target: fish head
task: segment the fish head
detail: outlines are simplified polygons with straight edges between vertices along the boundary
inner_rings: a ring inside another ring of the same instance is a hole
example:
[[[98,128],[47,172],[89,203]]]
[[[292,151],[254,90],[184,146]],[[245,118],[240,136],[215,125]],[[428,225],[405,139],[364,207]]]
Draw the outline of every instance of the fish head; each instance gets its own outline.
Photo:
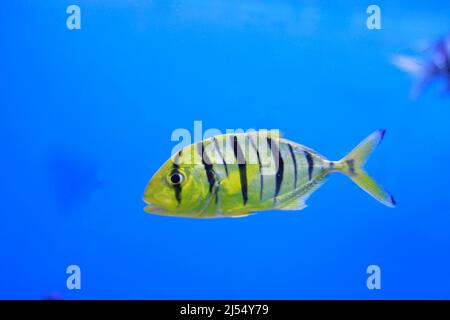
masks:
[[[174,166],[173,156],[158,170],[150,180],[145,189],[143,198],[147,205],[144,209],[146,212],[159,215],[185,217],[200,217],[210,200],[210,196],[208,186],[206,182],[204,169],[202,164],[178,161]]]

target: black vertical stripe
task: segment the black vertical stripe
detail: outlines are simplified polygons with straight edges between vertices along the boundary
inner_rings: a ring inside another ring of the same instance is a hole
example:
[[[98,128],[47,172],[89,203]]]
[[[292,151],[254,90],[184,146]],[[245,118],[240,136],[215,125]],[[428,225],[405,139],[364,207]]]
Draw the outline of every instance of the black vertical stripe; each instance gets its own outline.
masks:
[[[276,180],[275,190],[274,197],[274,201],[276,201],[281,188],[284,172],[284,162],[279,148],[276,143],[272,143],[272,139],[268,137],[267,139],[268,145],[272,152],[273,156],[275,159],[275,165],[277,165]],[[278,158],[278,165],[276,162],[277,156]]]
[[[219,155],[220,156],[223,163],[224,167],[227,177],[229,176],[229,174],[227,164],[224,157],[223,156],[222,152],[220,150],[217,139],[214,137],[213,139],[215,147]]]
[[[291,145],[288,142],[288,145],[293,162],[294,168],[294,187],[296,190],[297,186],[297,163],[295,154],[293,149]]]
[[[306,150],[304,152],[306,160],[307,160],[308,166],[308,173],[309,181],[310,179],[311,181],[314,168],[314,160],[310,152]]]
[[[214,186],[216,182],[215,175],[213,167],[213,165],[210,160],[207,154],[206,153],[203,142],[197,144],[197,150],[200,155],[201,155],[202,159],[202,163],[204,166],[205,171],[209,185],[209,192],[212,193]],[[216,204],[218,200],[218,194],[217,192],[218,188],[217,188],[215,193],[216,199]]]
[[[182,197],[181,199],[182,189],[181,183],[177,184],[173,184],[172,186],[175,192],[175,197],[178,203],[179,206],[181,203]],[[174,169],[171,172],[171,174],[179,173],[178,169],[176,167],[175,169],[175,165],[174,164]]]
[[[219,193],[220,183],[218,183],[216,187],[215,194],[215,203],[217,204],[219,200]]]
[[[181,150],[174,156],[173,161],[173,167],[178,169],[179,167],[180,158],[182,155],[182,150]]]
[[[258,149],[251,138],[249,136],[248,138],[249,140],[256,153],[259,166],[260,184],[260,200],[262,200],[264,181],[264,180],[262,172],[262,166],[259,151]]]
[[[351,175],[355,175],[355,173],[354,160],[352,159],[348,160],[346,162],[349,167],[349,171]]]
[[[248,195],[247,174],[247,168],[245,160],[243,153],[236,136],[231,136],[230,138],[232,143],[235,157],[238,163],[239,172],[240,176],[241,191],[242,193],[243,203],[245,206],[248,200]]]
[[[182,196],[182,187],[180,182],[179,184],[175,184],[171,186],[173,187],[175,193],[175,197],[179,206],[181,204]],[[171,172],[171,175],[176,173],[180,173],[181,174],[178,169],[179,169],[179,165],[181,154],[182,156],[182,151],[180,150],[173,160],[173,168]]]

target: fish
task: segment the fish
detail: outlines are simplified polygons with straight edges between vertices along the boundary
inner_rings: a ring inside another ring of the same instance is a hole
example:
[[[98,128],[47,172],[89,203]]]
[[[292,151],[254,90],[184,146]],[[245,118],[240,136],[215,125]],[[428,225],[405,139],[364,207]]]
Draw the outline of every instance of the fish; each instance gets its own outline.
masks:
[[[443,79],[445,83],[444,92],[446,93],[450,92],[450,34],[444,37],[443,37],[430,46],[426,51],[428,54],[426,57],[420,58],[403,55],[394,55],[391,59],[391,61],[395,66],[411,75],[415,79],[410,94],[411,98],[416,99],[425,88],[434,81],[438,79]]]
[[[147,204],[143,211],[154,214],[168,216],[198,218],[244,217],[256,212],[272,210],[303,210],[306,206],[306,199],[323,184],[331,172],[343,173],[374,198],[388,207],[395,207],[396,203],[393,196],[386,191],[365,172],[363,167],[368,157],[384,137],[386,131],[382,129],[372,133],[340,161],[330,161],[312,149],[281,137],[277,130],[265,130],[242,133],[219,135],[188,145],[172,155],[151,178],[144,190],[143,200]]]

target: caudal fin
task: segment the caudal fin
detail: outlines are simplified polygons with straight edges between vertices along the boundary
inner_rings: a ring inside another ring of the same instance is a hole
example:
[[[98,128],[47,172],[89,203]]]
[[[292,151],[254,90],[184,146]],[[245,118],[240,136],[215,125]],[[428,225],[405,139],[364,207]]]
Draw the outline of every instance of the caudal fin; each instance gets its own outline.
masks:
[[[334,163],[335,169],[340,172],[344,173],[346,175],[365,191],[383,204],[389,207],[395,207],[396,203],[392,195],[391,195],[386,191],[362,169],[369,156],[383,138],[386,130],[377,130],[365,139],[346,156],[341,160]]]

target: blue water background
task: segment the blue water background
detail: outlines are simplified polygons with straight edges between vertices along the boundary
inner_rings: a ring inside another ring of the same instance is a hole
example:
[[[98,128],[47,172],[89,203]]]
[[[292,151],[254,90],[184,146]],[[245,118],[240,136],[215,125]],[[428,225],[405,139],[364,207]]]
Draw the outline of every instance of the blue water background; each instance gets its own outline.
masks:
[[[442,94],[441,85],[435,83],[414,102],[408,97],[412,79],[389,63],[392,54],[414,54],[423,50],[423,45],[450,32],[449,1],[301,1],[213,0],[143,1],[57,0],[53,1],[6,1],[0,11],[0,133],[1,148],[0,173],[0,298],[42,299],[49,296],[67,299],[270,299],[359,298],[363,299],[426,298],[450,298],[450,99]],[[366,136],[378,128],[387,128],[386,137],[366,166],[368,171],[395,195],[399,207],[390,210],[368,196],[344,176],[335,174],[309,199],[307,208],[299,212],[267,212],[240,219],[195,220],[155,216],[143,212],[142,192],[149,178],[169,156],[175,143],[170,140],[174,128],[193,130],[193,121],[202,120],[204,129],[279,128],[285,137],[308,146],[337,161]],[[382,30],[366,29],[366,7],[372,3],[382,7]],[[82,30],[66,29],[66,7],[71,4],[81,6]],[[66,289],[66,267],[79,264],[82,272],[82,290]],[[382,290],[366,289],[366,267],[373,264],[381,266]]]

